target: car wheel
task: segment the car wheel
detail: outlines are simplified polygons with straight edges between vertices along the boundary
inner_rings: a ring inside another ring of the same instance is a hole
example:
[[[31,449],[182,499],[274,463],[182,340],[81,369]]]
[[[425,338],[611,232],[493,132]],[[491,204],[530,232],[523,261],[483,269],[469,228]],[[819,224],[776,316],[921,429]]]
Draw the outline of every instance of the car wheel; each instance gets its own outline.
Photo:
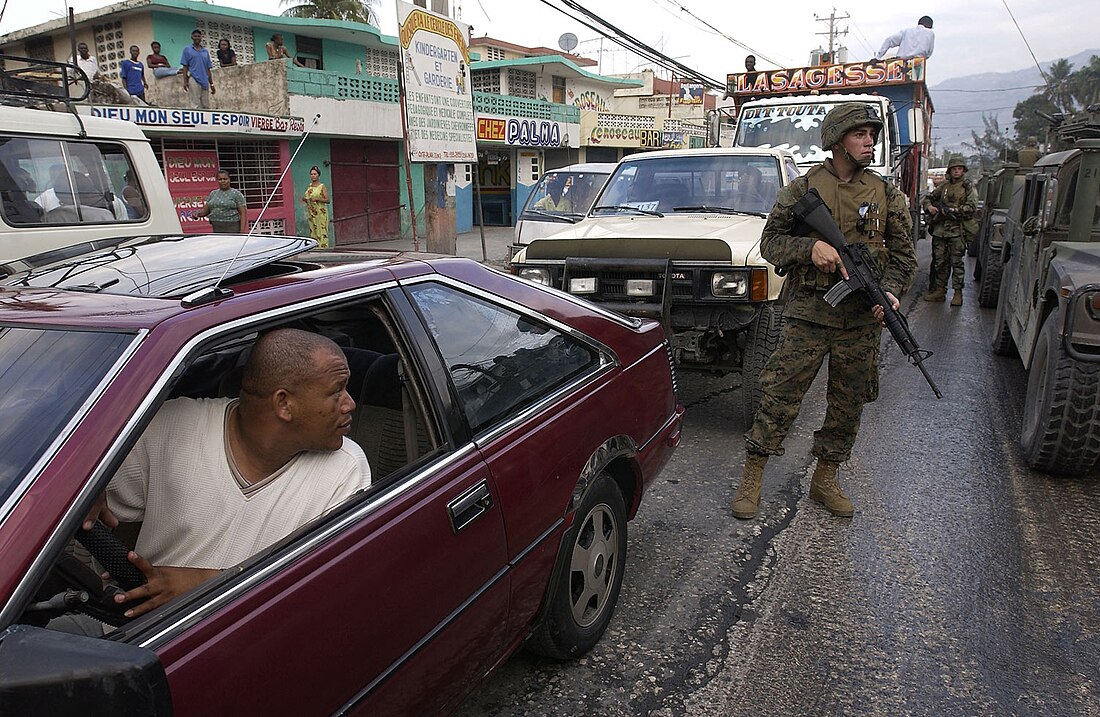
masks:
[[[1006,284],[1001,280],[998,294],[991,346],[993,353],[1002,356],[1010,356],[1016,354],[1016,347],[1005,315],[1007,310],[1007,300],[1004,295]]]
[[[1061,312],[1056,309],[1044,321],[1032,359],[1029,375],[1020,442],[1028,465],[1041,471],[1071,475],[1082,475],[1090,472],[1100,456],[1100,364],[1080,362],[1065,355],[1060,336]]]
[[[625,570],[627,531],[626,510],[621,490],[607,473],[601,473],[586,492],[576,512],[575,521],[563,541],[543,618],[533,631],[527,647],[538,654],[562,660],[575,658],[590,650],[601,638],[613,614]]]
[[[978,294],[978,302],[980,306],[988,308],[996,306],[998,302],[1003,266],[1001,249],[985,245],[983,248],[981,261],[982,271],[979,277]]]
[[[775,304],[768,303],[761,306],[760,311],[748,328],[742,370],[742,378],[740,403],[743,423],[746,427],[751,425],[761,402],[763,394],[760,384],[760,374],[765,364],[778,345],[782,324],[782,314]]]

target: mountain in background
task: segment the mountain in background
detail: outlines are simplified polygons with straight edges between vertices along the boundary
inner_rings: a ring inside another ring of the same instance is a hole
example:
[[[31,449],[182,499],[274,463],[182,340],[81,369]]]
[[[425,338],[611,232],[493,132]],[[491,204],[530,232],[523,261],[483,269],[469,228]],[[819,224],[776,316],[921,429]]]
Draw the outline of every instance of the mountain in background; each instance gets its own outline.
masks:
[[[953,78],[929,87],[935,111],[932,122],[933,148],[939,154],[944,148],[965,153],[962,143],[971,141],[971,132],[984,133],[982,114],[996,116],[1002,131],[1008,129],[1010,136],[1015,137],[1013,111],[1017,103],[1035,94],[1044,83],[1038,68],[1032,67],[1015,71],[977,74]],[[1092,55],[1100,55],[1099,49],[1081,51],[1066,58],[1076,70],[1087,63]],[[1057,60],[1041,63],[1045,72]],[[931,59],[928,66],[934,71],[936,59]]]

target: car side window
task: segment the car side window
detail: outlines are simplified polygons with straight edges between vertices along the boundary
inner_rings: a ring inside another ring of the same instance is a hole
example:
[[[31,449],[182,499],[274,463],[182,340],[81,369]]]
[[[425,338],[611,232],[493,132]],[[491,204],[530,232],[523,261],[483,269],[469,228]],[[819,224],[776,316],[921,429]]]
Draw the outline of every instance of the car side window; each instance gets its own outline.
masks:
[[[83,142],[36,138],[8,137],[0,139],[0,195],[3,219],[10,225],[66,225],[96,223],[119,223],[144,219],[148,216],[148,204],[133,167],[122,145],[105,142]]]
[[[510,309],[440,284],[424,283],[411,286],[409,291],[439,349],[472,430],[478,432],[532,404],[574,378],[599,365],[599,355],[594,349],[544,323],[539,322]]]

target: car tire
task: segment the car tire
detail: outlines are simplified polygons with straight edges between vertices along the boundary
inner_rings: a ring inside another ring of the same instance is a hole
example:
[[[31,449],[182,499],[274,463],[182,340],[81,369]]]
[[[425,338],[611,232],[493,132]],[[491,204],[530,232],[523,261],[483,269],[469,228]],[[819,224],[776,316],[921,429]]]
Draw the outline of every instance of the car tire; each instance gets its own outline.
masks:
[[[997,306],[999,296],[1003,265],[1001,250],[984,244],[981,261],[982,270],[979,277],[978,292],[978,302],[981,307],[989,308]]]
[[[761,306],[760,311],[748,328],[742,368],[742,378],[740,403],[743,425],[747,427],[751,425],[762,400],[763,392],[760,385],[760,374],[766,363],[778,345],[782,326],[782,313],[774,303],[766,303]]]
[[[1078,361],[1065,354],[1060,334],[1062,319],[1060,309],[1054,309],[1044,322],[1031,360],[1020,440],[1028,465],[1040,471],[1070,475],[1083,475],[1090,472],[1100,457],[1100,363]]]
[[[1005,315],[1007,310],[1006,305],[1008,300],[1004,296],[1006,285],[1002,279],[999,289],[999,295],[996,307],[991,348],[994,354],[1001,356],[1010,356],[1016,354],[1016,347]]]
[[[627,539],[627,514],[622,492],[608,473],[602,472],[585,493],[577,509],[574,522],[563,540],[542,619],[535,628],[526,646],[535,653],[558,660],[567,660],[579,657],[596,645],[606,629],[614,612],[625,571]]]

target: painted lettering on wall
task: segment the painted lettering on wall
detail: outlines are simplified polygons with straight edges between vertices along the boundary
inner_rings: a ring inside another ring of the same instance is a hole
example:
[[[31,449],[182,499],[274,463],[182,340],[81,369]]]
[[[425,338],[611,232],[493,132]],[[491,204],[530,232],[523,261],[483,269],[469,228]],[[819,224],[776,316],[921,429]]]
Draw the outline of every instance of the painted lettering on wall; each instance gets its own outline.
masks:
[[[595,92],[590,90],[577,95],[573,101],[573,105],[583,110],[607,111],[608,107],[605,99]]]
[[[523,120],[512,118],[507,121],[506,143],[512,145],[548,147],[561,147],[561,131],[558,123],[549,121]]]
[[[506,133],[506,121],[502,119],[481,117],[477,119],[477,139],[489,141],[505,141]]]
[[[281,117],[222,111],[113,106],[89,106],[86,112],[92,116],[122,120],[145,126],[168,127],[181,129],[212,130],[226,130],[232,132],[248,132],[282,134],[302,134],[305,128],[304,118],[295,117]]]

